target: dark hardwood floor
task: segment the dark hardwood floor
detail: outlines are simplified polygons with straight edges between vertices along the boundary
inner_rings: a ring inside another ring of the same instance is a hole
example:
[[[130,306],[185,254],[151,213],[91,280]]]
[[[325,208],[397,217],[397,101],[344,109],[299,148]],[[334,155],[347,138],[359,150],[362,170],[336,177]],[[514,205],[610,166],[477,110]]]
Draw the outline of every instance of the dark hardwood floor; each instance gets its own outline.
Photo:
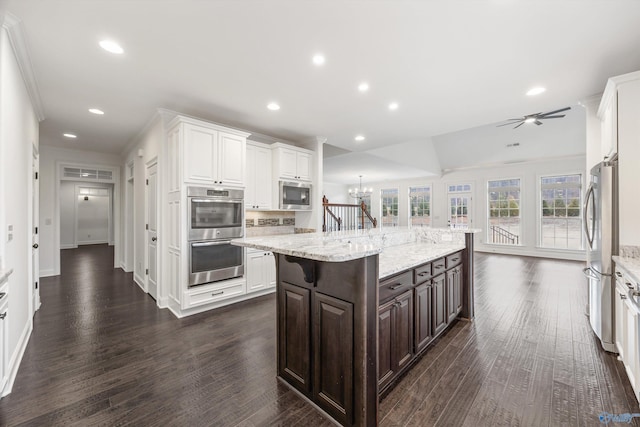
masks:
[[[112,268],[113,252],[106,244],[62,251],[62,275],[41,280],[42,307],[34,316],[34,329],[11,394],[0,401],[0,425],[71,425],[204,426],[331,425],[326,419],[276,380],[274,294],[179,320],[167,310],[162,310],[133,283],[131,275]],[[476,321],[456,323],[380,403],[380,424],[384,426],[407,425],[432,426],[514,426],[601,425],[597,416],[604,411],[615,414],[640,412],[620,361],[600,348],[584,315],[587,298],[581,263],[496,255],[476,254]]]

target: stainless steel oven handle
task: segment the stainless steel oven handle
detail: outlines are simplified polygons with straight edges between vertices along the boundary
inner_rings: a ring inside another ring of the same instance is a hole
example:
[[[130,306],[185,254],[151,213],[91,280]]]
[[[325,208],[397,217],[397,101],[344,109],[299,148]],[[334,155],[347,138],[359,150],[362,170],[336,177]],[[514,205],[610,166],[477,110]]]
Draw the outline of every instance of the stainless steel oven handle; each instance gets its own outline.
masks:
[[[194,247],[202,247],[219,245],[230,244],[230,240],[227,240],[223,241],[206,242],[200,243],[191,243],[191,246]]]
[[[243,199],[217,199],[213,198],[207,199],[197,199],[191,198],[191,202],[200,203],[231,203],[229,204],[238,203],[243,203]]]

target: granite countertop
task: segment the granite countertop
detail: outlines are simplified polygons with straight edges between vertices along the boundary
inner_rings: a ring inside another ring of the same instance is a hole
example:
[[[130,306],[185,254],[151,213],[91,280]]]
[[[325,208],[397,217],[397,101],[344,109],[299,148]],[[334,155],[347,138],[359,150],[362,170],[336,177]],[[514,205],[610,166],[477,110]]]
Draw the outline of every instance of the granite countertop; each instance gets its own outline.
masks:
[[[481,230],[460,230],[425,228],[409,229],[405,227],[398,227],[387,229],[356,230],[322,233],[253,237],[233,240],[232,244],[325,262],[342,262],[379,254],[379,277],[385,277],[452,253],[465,248],[465,234],[476,233]]]
[[[379,257],[379,280],[392,275],[412,268],[464,249],[466,245],[454,244],[433,244],[421,242],[416,242],[384,248]]]
[[[612,258],[618,266],[622,267],[628,274],[632,280],[633,280],[638,284],[640,284],[640,258],[620,256],[613,256]]]

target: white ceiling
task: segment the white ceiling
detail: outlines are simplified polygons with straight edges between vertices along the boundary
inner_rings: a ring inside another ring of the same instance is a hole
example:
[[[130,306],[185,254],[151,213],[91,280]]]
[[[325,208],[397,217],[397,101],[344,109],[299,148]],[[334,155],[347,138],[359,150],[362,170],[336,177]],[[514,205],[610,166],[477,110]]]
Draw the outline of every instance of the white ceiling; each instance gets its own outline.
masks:
[[[327,136],[329,144],[348,151],[362,152],[400,164],[402,170],[416,169],[426,175],[410,151],[421,143],[432,144],[437,156],[429,171],[465,166],[494,142],[494,138],[458,134],[475,148],[465,151],[445,135],[526,114],[573,106],[580,100],[602,91],[608,77],[640,70],[640,1],[634,0],[338,1],[68,0],[4,0],[4,8],[21,19],[46,118],[41,124],[41,144],[119,154],[159,107],[165,108],[283,139],[302,142],[315,136]],[[511,138],[527,138],[527,133],[562,125],[548,120],[543,126],[527,129],[498,128]],[[126,54],[116,57],[98,48],[99,40],[113,38],[123,45]],[[526,97],[526,90],[542,84],[548,91],[536,97]],[[326,65],[315,67],[310,58],[319,51],[326,55]],[[372,86],[368,93],[358,93],[356,86],[365,79]],[[270,101],[278,101],[282,110],[273,113],[265,108]],[[354,178],[359,174],[346,158],[341,161]],[[102,118],[86,112],[93,106],[107,112]],[[73,143],[61,136],[66,131],[79,135]],[[397,101],[401,108],[392,112],[387,109],[389,101]],[[533,146],[522,145],[520,151],[532,156]],[[355,134],[366,135],[365,142],[354,142]],[[326,163],[337,162],[342,156],[331,155]],[[468,155],[454,164],[461,150]],[[356,163],[368,157],[350,156]],[[569,117],[557,121],[569,125]],[[385,149],[396,145],[404,150]]]

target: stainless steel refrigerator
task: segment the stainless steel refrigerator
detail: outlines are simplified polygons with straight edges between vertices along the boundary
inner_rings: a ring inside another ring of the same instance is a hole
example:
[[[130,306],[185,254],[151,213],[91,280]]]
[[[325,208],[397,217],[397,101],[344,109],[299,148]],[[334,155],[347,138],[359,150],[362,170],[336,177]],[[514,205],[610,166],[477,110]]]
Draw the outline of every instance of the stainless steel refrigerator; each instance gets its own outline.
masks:
[[[617,158],[601,162],[592,168],[590,176],[590,184],[586,193],[583,215],[587,245],[587,267],[583,270],[588,279],[589,291],[589,307],[588,311],[591,327],[600,340],[604,349],[611,352],[617,352],[614,340],[614,327],[615,323],[614,302],[615,280],[613,273],[612,255],[618,255],[618,187]]]

